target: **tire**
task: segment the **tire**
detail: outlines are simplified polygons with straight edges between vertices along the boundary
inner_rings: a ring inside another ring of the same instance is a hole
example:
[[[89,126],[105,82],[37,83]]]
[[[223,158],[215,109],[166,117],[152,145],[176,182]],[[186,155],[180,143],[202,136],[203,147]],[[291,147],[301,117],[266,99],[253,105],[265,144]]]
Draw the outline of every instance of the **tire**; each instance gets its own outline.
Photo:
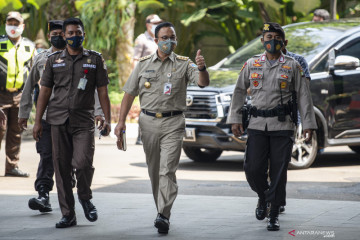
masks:
[[[222,150],[214,149],[197,148],[191,147],[187,147],[183,146],[183,149],[188,158],[196,162],[214,162],[219,158],[223,151]]]
[[[302,125],[300,124],[297,129],[296,131],[295,140],[292,151],[292,155],[291,160],[289,164],[289,168],[292,169],[305,169],[310,167],[315,160],[317,155],[318,150],[317,133],[316,131],[313,131],[311,143],[305,143],[303,138],[302,135]]]
[[[360,146],[349,146],[350,149],[358,154],[360,154]]]

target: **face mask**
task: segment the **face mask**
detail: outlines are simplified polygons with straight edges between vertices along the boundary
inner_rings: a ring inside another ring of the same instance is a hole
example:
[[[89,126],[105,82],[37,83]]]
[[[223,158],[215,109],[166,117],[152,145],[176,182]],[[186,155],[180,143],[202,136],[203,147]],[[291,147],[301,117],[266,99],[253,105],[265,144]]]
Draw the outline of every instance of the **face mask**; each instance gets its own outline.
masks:
[[[23,30],[23,25],[18,26],[14,26],[6,25],[5,29],[8,36],[12,38],[16,38],[20,36],[23,32],[24,28]]]
[[[169,39],[165,41],[160,41],[158,42],[158,46],[159,50],[168,55],[173,51],[177,44],[177,41],[174,41],[170,39]]]
[[[155,34],[155,30],[157,26],[158,25],[152,25],[151,32],[154,36]]]
[[[77,48],[81,47],[82,43],[83,43],[84,37],[82,36],[73,36],[75,37],[66,38],[66,41],[69,46],[76,49]]]
[[[266,51],[272,54],[278,53],[281,49],[283,45],[284,45],[282,40],[280,40],[272,39],[272,40],[264,42],[264,45],[263,45]]]
[[[63,37],[59,35],[60,36],[51,36],[51,41],[50,41],[53,46],[58,49],[62,49],[66,46],[66,42],[63,38]]]
[[[38,48],[36,49],[37,53],[43,52],[41,51],[45,50],[42,48]]]

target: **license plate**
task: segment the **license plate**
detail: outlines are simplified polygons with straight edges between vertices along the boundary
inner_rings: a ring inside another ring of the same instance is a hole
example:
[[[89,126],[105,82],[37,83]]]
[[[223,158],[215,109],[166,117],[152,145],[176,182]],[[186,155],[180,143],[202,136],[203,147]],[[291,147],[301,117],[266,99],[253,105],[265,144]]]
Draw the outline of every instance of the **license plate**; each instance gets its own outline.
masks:
[[[196,141],[195,128],[185,128],[185,134],[183,140],[186,141],[190,142],[194,142]]]

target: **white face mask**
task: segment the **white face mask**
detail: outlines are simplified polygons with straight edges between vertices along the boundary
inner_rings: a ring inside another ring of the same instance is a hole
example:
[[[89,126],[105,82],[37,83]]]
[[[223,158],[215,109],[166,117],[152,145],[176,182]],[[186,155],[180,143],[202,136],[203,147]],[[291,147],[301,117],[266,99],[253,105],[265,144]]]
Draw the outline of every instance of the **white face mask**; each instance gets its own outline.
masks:
[[[6,25],[5,29],[8,36],[12,38],[16,38],[20,36],[23,32],[24,29],[22,24],[18,26],[14,26]]]
[[[153,23],[151,30],[152,34],[155,35],[155,30],[157,26],[158,25],[154,25]]]

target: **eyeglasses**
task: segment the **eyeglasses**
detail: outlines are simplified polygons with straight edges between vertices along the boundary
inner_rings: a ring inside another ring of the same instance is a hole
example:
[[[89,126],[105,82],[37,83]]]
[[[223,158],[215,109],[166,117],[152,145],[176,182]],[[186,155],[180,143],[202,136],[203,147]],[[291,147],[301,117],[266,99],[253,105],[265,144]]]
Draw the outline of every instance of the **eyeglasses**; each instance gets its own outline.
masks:
[[[164,41],[165,41],[169,39],[173,41],[177,40],[176,39],[176,37],[174,36],[170,37],[166,36],[161,36],[163,37],[159,37]]]

